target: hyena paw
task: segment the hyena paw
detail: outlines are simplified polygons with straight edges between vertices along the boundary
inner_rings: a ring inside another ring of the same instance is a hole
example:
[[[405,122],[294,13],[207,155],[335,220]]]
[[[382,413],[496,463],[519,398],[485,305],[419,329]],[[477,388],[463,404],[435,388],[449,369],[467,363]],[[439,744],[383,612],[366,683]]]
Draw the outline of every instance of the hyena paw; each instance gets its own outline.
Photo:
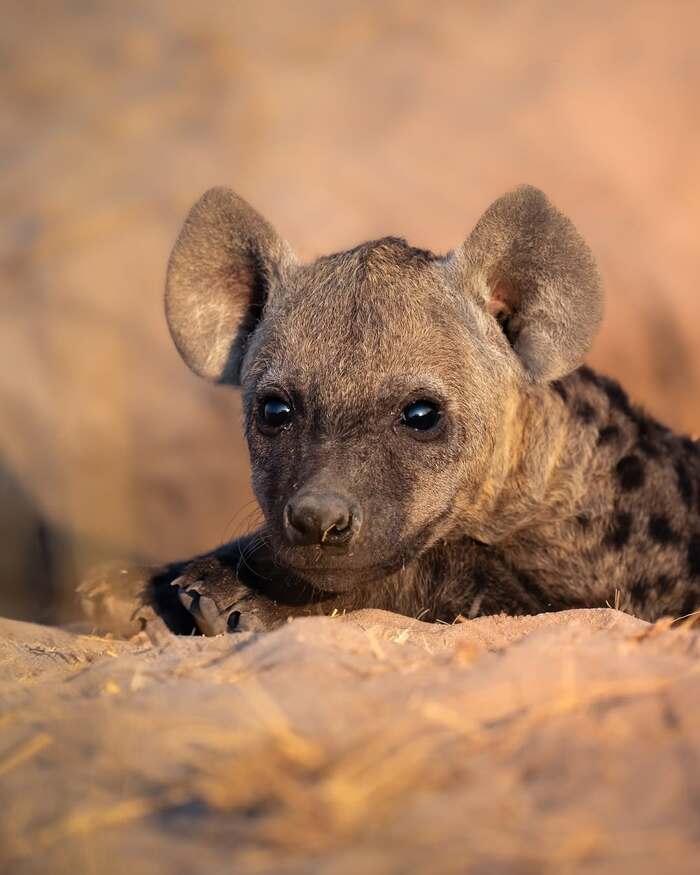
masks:
[[[110,633],[120,638],[129,638],[144,631],[153,639],[160,639],[180,630],[177,622],[178,618],[167,610],[168,605],[159,605],[156,590],[161,580],[168,572],[161,567],[149,566],[133,566],[120,563],[105,563],[90,570],[77,588],[77,596],[83,613],[97,631]]]
[[[260,631],[268,629],[272,624],[271,610],[272,604],[269,600],[242,583],[233,570],[214,556],[189,562],[181,576],[172,581],[171,586],[175,588],[180,602],[191,615],[199,631],[206,636],[213,636],[229,632]]]

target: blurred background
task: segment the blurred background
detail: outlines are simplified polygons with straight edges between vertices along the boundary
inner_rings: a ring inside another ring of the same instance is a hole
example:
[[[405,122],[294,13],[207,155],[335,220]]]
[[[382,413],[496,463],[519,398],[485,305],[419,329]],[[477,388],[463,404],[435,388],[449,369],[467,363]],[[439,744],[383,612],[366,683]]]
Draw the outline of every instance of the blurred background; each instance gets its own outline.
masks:
[[[71,593],[85,566],[110,557],[162,562],[205,550],[243,530],[253,510],[236,391],[208,386],[190,374],[170,343],[162,311],[163,278],[170,247],[188,208],[209,185],[228,184],[251,201],[306,258],[386,234],[402,235],[418,246],[445,251],[461,241],[493,198],[523,181],[540,186],[574,220],[598,256],[607,286],[607,318],[589,361],[624,382],[632,395],[670,425],[693,434],[700,429],[700,326],[698,220],[700,216],[700,6],[694,2],[441,2],[262,2],[258,0],[167,2],[3,1],[0,35],[0,285],[3,306],[0,339],[0,614],[54,621],[71,616]]]

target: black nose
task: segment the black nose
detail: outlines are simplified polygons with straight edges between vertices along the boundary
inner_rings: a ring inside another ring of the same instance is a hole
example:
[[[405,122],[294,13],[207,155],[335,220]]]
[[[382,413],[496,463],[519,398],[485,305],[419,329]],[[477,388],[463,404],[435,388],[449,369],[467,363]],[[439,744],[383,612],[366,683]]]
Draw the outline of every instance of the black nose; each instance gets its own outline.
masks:
[[[307,492],[297,495],[287,503],[284,516],[285,533],[291,544],[298,545],[347,546],[359,530],[361,519],[359,509],[346,498],[336,493]]]

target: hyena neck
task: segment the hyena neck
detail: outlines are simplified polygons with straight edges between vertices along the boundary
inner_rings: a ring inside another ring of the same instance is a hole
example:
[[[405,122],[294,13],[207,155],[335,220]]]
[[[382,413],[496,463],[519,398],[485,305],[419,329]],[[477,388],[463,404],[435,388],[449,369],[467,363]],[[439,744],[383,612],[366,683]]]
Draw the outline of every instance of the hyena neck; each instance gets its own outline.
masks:
[[[578,437],[573,446],[589,448],[583,471],[585,479],[576,513],[601,514],[612,508],[628,507],[640,513],[652,514],[664,507],[687,529],[693,525],[700,510],[700,446],[688,436],[677,434],[651,416],[639,406],[631,404],[625,392],[617,382],[597,373],[587,366],[582,366],[566,378],[551,384],[551,390],[559,396],[565,408],[568,420],[576,429]]]
[[[667,501],[689,512],[700,512],[700,489],[695,482],[700,475],[700,448],[690,438],[678,435],[629,402],[626,393],[617,382],[583,366],[562,379],[543,386],[531,387],[521,398],[506,426],[510,434],[508,452],[500,451],[501,467],[496,460],[492,477],[473,506],[464,509],[465,533],[490,545],[508,541],[524,531],[529,539],[539,529],[551,536],[552,524],[577,518],[610,516],[622,503],[636,502],[639,507],[652,506],[660,487]]]
[[[575,372],[555,384],[529,387],[506,411],[503,424],[490,463],[490,469],[476,498],[470,497],[461,510],[456,537],[466,536],[490,545],[495,545],[511,538],[524,529],[530,530],[552,518],[575,514],[590,486],[591,469],[595,466],[595,433],[582,420],[572,386],[577,379]]]
[[[584,478],[579,489],[572,492],[575,500],[559,513],[546,515],[532,533],[525,531],[508,546],[507,553],[516,565],[538,567],[532,560],[538,551],[551,556],[556,573],[548,577],[552,585],[569,574],[569,581],[585,581],[585,587],[579,583],[581,602],[589,605],[620,600],[623,609],[650,620],[666,614],[680,616],[696,610],[700,604],[700,446],[689,437],[675,433],[629,401],[623,389],[615,382],[584,366],[551,388],[560,396],[564,416],[578,431],[577,445],[587,460],[581,469]],[[546,580],[546,555],[538,564]]]

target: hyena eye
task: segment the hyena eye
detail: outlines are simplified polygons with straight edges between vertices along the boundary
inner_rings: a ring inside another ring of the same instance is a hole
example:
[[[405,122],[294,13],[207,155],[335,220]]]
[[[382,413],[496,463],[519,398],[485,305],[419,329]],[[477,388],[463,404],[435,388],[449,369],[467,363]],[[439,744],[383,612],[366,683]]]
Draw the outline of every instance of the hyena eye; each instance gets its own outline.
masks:
[[[441,412],[439,406],[434,402],[422,399],[413,402],[405,407],[402,412],[400,420],[402,425],[414,430],[422,432],[427,432],[436,428],[441,418]]]
[[[260,426],[266,431],[271,431],[278,430],[290,424],[292,417],[292,409],[290,404],[282,398],[275,396],[268,396],[260,399],[258,410],[258,418]]]

